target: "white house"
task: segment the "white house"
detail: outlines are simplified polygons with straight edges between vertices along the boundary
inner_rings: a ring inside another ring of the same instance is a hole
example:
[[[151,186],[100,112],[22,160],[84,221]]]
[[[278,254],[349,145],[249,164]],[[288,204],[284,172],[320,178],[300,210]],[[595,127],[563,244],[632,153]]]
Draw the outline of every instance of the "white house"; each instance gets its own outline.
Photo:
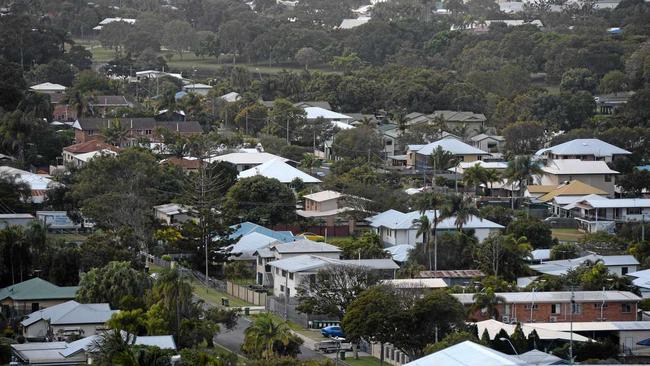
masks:
[[[212,90],[212,86],[204,84],[198,83],[193,83],[195,84],[190,84],[182,86],[182,90],[189,93],[194,93],[203,96],[205,96]]]
[[[189,206],[173,203],[168,203],[170,204],[165,204],[154,206],[153,207],[155,218],[163,222],[167,225],[181,224],[187,221],[194,219],[195,210]]]
[[[633,255],[621,255],[603,256],[592,254],[572,259],[547,261],[537,265],[528,266],[533,270],[540,273],[555,276],[565,275],[569,270],[573,270],[588,261],[593,263],[600,262],[604,264],[609,273],[619,276],[625,275],[631,272],[637,271],[639,263]]]
[[[417,220],[423,215],[418,211],[413,211],[406,214],[392,209],[366,219],[374,232],[380,236],[385,246],[389,247],[397,245],[409,245],[414,246],[423,241],[423,236],[417,236],[418,226],[413,222]],[[463,226],[463,230],[474,230],[476,238],[481,242],[493,232],[504,230],[503,226],[488,220],[473,216]],[[445,231],[452,231],[456,230],[455,217],[451,217],[443,220],[437,225],[437,233],[439,234]],[[430,210],[424,214],[432,220],[434,216],[434,211]]]
[[[56,305],[31,313],[20,323],[23,327],[23,336],[29,339],[42,338],[46,338],[50,334],[59,339],[64,339],[66,336],[73,335],[89,336],[98,334],[102,331],[107,329],[105,323],[119,310],[111,310],[108,303],[90,304],[82,304],[70,299],[70,301]]]
[[[228,93],[223,95],[219,97],[222,100],[229,103],[235,102],[241,99],[241,95],[239,93],[235,92],[230,92]]]
[[[439,366],[512,366],[527,365],[527,363],[516,356],[503,353],[470,341],[466,341],[459,343],[405,364],[405,366],[430,366],[434,365]]]
[[[14,213],[12,214],[0,214],[0,229],[4,229],[8,226],[21,226],[26,227],[30,225],[35,219],[33,215],[25,213]]]
[[[480,160],[473,161],[467,162],[463,161],[458,163],[456,167],[449,168],[448,171],[453,172],[460,174],[464,173],[465,169],[475,166],[479,166],[485,169],[491,170],[495,170],[498,172],[503,172],[507,167],[507,162],[491,162]]]
[[[347,205],[345,199],[346,195],[335,191],[327,190],[303,196],[304,200],[304,210],[296,210],[297,215],[307,218],[311,218],[324,220],[327,226],[334,226],[338,215],[340,215],[353,209]]]
[[[601,140],[592,138],[593,139],[576,139],[557,145],[547,148],[541,149],[535,153],[538,156],[543,156],[548,158],[557,160],[564,159],[595,160],[603,160],[610,163],[615,157],[629,155],[632,153]]]
[[[64,94],[67,88],[65,86],[58,84],[47,82],[39,84],[30,87],[30,90],[35,92],[47,94]]]
[[[573,202],[563,207],[564,210],[570,211],[571,215],[578,220],[580,227],[589,232],[607,231],[615,227],[615,223],[636,222],[643,222],[650,219],[650,199],[629,198],[609,199],[605,197],[595,196],[586,196]]]
[[[298,179],[305,183],[320,183],[320,180],[303,172],[297,168],[293,167],[279,159],[273,159],[262,164],[239,173],[238,177],[239,179],[257,176],[263,176],[269,178],[276,179],[285,184],[291,183],[293,180]]]
[[[304,107],[304,112],[305,110],[307,120],[315,120],[321,118],[326,120],[333,121],[351,122],[353,119],[352,117],[339,113],[320,107],[313,107]]]
[[[13,177],[18,182],[27,184],[31,191],[31,195],[30,202],[37,204],[43,203],[45,199],[47,191],[55,185],[56,183],[47,176],[37,174],[11,167],[7,166],[0,166],[0,176],[4,176]]]
[[[606,192],[610,195],[614,195],[615,191],[615,186],[614,177],[620,172],[610,169],[606,162],[601,160],[593,161],[574,159],[556,159],[554,160],[549,160],[546,165],[541,168],[543,172],[540,182],[541,185],[553,185],[557,186],[567,181],[578,180],[584,183],[602,190]]]
[[[316,281],[318,271],[327,267],[340,265],[345,266],[356,266],[368,268],[371,270],[379,272],[381,276],[387,279],[395,277],[395,271],[400,267],[391,259],[362,259],[346,260],[336,259],[320,256],[303,254],[270,262],[271,271],[273,275],[273,287],[275,295],[282,295],[292,297],[297,293],[297,288],[306,281]]]
[[[250,169],[272,160],[279,160],[283,162],[287,162],[290,160],[280,156],[253,149],[255,150],[249,150],[225,154],[211,157],[206,159],[206,162],[212,163],[218,161],[228,162],[234,164],[239,172]]]

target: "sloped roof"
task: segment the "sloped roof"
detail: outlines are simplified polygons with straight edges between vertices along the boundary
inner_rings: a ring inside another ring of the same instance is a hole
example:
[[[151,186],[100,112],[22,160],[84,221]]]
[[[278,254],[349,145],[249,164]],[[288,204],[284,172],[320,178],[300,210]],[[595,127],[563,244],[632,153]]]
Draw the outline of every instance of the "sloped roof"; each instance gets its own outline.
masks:
[[[27,184],[32,191],[37,190],[47,190],[52,182],[50,178],[30,172],[7,166],[0,166],[0,175],[5,175],[15,177],[18,182],[22,182]]]
[[[478,329],[478,334],[481,336],[486,329],[491,340],[494,340],[498,334],[502,329],[511,335],[515,332],[516,326],[515,324],[506,324],[493,319],[489,319],[475,323]],[[544,340],[571,340],[571,333],[567,332],[554,331],[543,329],[535,329],[534,327],[527,325],[522,325],[522,331],[527,338],[534,329],[538,334],[539,339]],[[587,342],[591,339],[574,333],[573,336],[574,341],[583,342]]]
[[[291,257],[270,262],[269,264],[274,267],[290,272],[313,271],[323,268],[329,265],[343,265],[367,267],[371,269],[388,270],[394,270],[400,267],[391,259],[376,259],[346,260],[336,259],[306,254]]]
[[[454,122],[483,122],[487,120],[484,114],[467,111],[438,110],[429,115],[433,118],[442,117],[445,121]]]
[[[231,248],[230,253],[235,254],[242,254],[238,257],[234,257],[234,259],[241,259],[239,260],[251,259],[256,251],[269,246],[272,243],[277,242],[276,238],[269,236],[257,232],[253,232],[248,234],[243,235],[237,242],[230,247]]]
[[[44,82],[46,83],[43,83],[31,86],[30,89],[36,91],[65,91],[66,87],[62,85],[48,82]]]
[[[390,253],[393,260],[399,262],[406,262],[408,259],[410,250],[414,248],[414,246],[405,244],[398,245],[392,246],[385,248],[385,252],[386,251]]]
[[[421,155],[430,155],[439,147],[455,155],[488,155],[490,154],[456,139],[443,139],[424,145],[409,145],[409,148]]]
[[[221,99],[227,102],[235,102],[241,99],[241,95],[239,93],[235,92],[230,92],[228,93],[223,95],[219,97]]]
[[[533,365],[545,365],[564,364],[568,364],[568,361],[554,355],[535,349],[521,354],[518,357],[527,363]]]
[[[595,187],[589,185],[578,180],[573,180],[568,183],[560,185],[555,189],[551,191],[540,197],[539,196],[539,201],[543,202],[547,202],[552,200],[556,197],[561,196],[584,196],[592,194],[602,195],[606,195],[607,192]]]
[[[191,159],[175,157],[169,157],[171,158],[164,159],[160,161],[160,164],[167,164],[177,166],[183,169],[191,170],[195,169],[199,169],[200,164],[198,159]]]
[[[391,229],[415,229],[414,221],[420,218],[423,214],[419,211],[413,211],[408,213],[404,213],[391,209],[366,219],[372,227],[385,227]],[[477,229],[482,228],[499,229],[503,229],[503,226],[486,219],[481,219],[475,216],[471,216],[467,222],[463,227],[466,229]],[[439,230],[456,229],[455,221],[457,217],[451,217],[440,221],[437,227]],[[434,216],[434,210],[429,210],[424,213],[431,221]]]
[[[68,146],[63,148],[64,151],[74,154],[88,153],[89,152],[105,150],[107,149],[118,153],[121,149],[115,146],[101,141],[95,140],[84,142]]]
[[[319,107],[305,107],[304,110],[306,113],[306,119],[313,119],[322,118],[326,119],[347,120],[351,120],[352,117],[342,114],[329,110]]]
[[[128,106],[132,104],[124,96],[118,95],[102,95],[100,96],[95,96],[88,102],[89,106],[103,107],[106,106]]]
[[[89,304],[82,304],[72,300],[64,303],[52,306],[29,314],[27,318],[20,323],[24,326],[28,326],[46,318],[54,325],[79,324],[102,324],[109,320],[114,313],[119,312],[116,310],[111,310],[109,303]]]
[[[183,90],[188,91],[190,91],[196,89],[210,89],[214,88],[210,85],[199,83],[195,83],[193,84],[189,84],[182,86]]]
[[[360,26],[369,22],[371,18],[369,17],[357,17],[359,18],[349,19],[343,19],[340,25],[339,24],[339,29],[351,29]]]
[[[239,224],[230,226],[230,228],[234,230],[229,236],[230,239],[237,239],[242,236],[252,233],[259,233],[269,237],[275,238],[277,241],[288,242],[296,239],[290,231],[276,231],[254,223],[250,222],[244,222]]]
[[[275,244],[270,247],[270,251],[275,251],[279,253],[336,253],[342,251],[339,247],[329,244],[322,242],[317,242],[307,239],[300,239],[292,242]]]
[[[593,208],[646,208],[650,207],[650,199],[634,198],[622,198],[614,199],[602,198],[596,199],[592,197],[584,197],[586,198],[577,201],[576,204],[586,203]]]
[[[420,271],[418,276],[424,278],[463,278],[484,277],[485,275],[482,271],[474,269],[469,269],[465,270],[454,270]]]
[[[619,172],[611,169],[608,166],[604,161],[588,161],[576,159],[555,159],[550,161],[547,165],[541,168],[545,173],[557,175],[570,175],[593,174],[619,174]]]
[[[634,256],[629,255],[602,256],[594,254],[590,254],[585,256],[568,260],[559,260],[549,261],[536,265],[528,266],[532,269],[538,272],[550,275],[554,275],[557,276],[566,274],[568,270],[573,270],[582,264],[587,261],[595,262],[602,261],[605,266],[615,266],[638,265],[639,263]]]
[[[241,172],[238,177],[239,179],[257,176],[259,175],[264,177],[276,179],[283,183],[289,183],[297,178],[301,179],[304,183],[320,183],[320,180],[305,173],[296,168],[293,167],[278,159],[274,159],[252,168]]]
[[[307,199],[318,202],[329,201],[327,200],[337,199],[343,197],[343,194],[335,191],[329,190],[324,190],[326,191],[322,191],[310,194],[303,196],[306,200]]]
[[[531,193],[548,193],[552,191],[558,187],[555,185],[527,185],[526,189]]]
[[[444,288],[448,287],[447,283],[443,279],[439,278],[409,278],[405,279],[393,279],[383,280],[382,283],[401,289],[423,289],[440,288]]]
[[[511,356],[470,341],[465,341],[405,364],[404,366],[504,366],[525,365],[525,362],[515,356]]]
[[[455,167],[446,169],[451,172],[456,172],[460,174],[464,173],[465,169],[475,166],[479,166],[485,169],[504,170],[508,167],[506,162],[491,162],[480,160],[475,161],[467,162],[461,162]]]
[[[60,287],[39,278],[34,278],[29,280],[0,289],[0,300],[8,298],[15,300],[23,300],[70,299],[74,299],[79,288],[78,286],[74,286]]]
[[[134,129],[139,130],[154,130],[158,128],[162,128],[170,131],[174,131],[184,133],[202,133],[203,129],[199,123],[195,121],[157,121],[152,118],[118,118],[121,126],[125,129],[130,130]],[[115,118],[80,118],[74,123],[73,128],[80,130],[91,130],[98,131],[111,126],[115,123]]]
[[[332,110],[330,103],[326,101],[300,101],[302,102],[295,103],[294,106],[299,108],[312,107],[319,107],[328,110]]]
[[[484,133],[480,133],[482,134],[479,134],[470,138],[471,141],[475,141],[476,142],[481,141],[485,139],[493,139],[499,141],[503,141],[506,139],[502,136],[496,135],[489,135]]]
[[[157,347],[161,349],[167,349],[176,350],[177,348],[172,335],[160,335],[158,336],[137,336],[134,343],[136,345],[153,346]]]
[[[496,295],[503,297],[506,303],[514,304],[517,303],[530,303],[534,301],[536,303],[569,303],[573,298],[575,302],[581,303],[586,302],[598,302],[602,301],[619,302],[637,302],[642,299],[633,293],[626,291],[575,291],[573,294],[569,291],[541,291],[537,292],[497,292]],[[469,305],[474,303],[474,294],[470,293],[463,294],[451,294],[464,305]]]
[[[547,148],[541,149],[535,153],[537,155],[541,155],[547,153],[551,153],[555,155],[592,155],[596,157],[610,157],[614,155],[628,155],[632,153],[628,151],[598,139],[590,138],[592,139],[576,139],[557,145]]]
[[[290,160],[280,156],[265,152],[257,152],[238,152],[225,154],[223,155],[213,156],[205,160],[211,163],[217,161],[223,161],[231,163],[237,165],[259,165],[272,160],[280,160],[285,162]]]

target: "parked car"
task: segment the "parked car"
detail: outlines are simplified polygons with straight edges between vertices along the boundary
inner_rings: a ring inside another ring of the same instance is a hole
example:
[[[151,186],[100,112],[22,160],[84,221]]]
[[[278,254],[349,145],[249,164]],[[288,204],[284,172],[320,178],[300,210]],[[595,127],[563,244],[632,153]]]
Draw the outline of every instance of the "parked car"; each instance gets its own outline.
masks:
[[[348,342],[343,338],[339,339],[334,339],[315,343],[314,350],[325,353],[330,353],[340,351],[352,351],[352,344]]]
[[[318,235],[310,232],[307,232],[297,235],[313,241],[319,242],[323,242],[325,241],[325,237],[321,235]]]
[[[344,337],[343,329],[339,326],[328,326],[321,329],[321,334],[325,337]]]

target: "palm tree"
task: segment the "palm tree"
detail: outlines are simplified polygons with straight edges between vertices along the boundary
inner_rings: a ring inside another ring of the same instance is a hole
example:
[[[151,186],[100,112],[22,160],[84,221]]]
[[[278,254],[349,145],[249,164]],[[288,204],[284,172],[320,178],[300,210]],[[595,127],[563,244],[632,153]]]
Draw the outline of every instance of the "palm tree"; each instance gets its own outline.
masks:
[[[526,187],[535,175],[541,175],[543,172],[538,163],[532,160],[531,156],[517,156],[515,159],[510,161],[504,173],[504,176],[511,185],[517,184],[522,195]],[[513,189],[512,209],[514,209],[514,186]]]
[[[245,331],[245,338],[241,349],[248,354],[258,355],[265,360],[269,360],[277,356],[276,347],[278,344],[287,347],[291,341],[292,335],[286,322],[277,322],[269,313],[262,313],[257,316],[253,322]]]
[[[308,169],[310,174],[312,174],[314,168],[316,168],[320,167],[321,163],[320,159],[318,159],[314,154],[310,154],[306,153],[304,155],[303,153],[303,158],[300,163],[300,166],[305,169]]]
[[[461,231],[463,226],[474,216],[478,217],[479,211],[471,197],[467,197],[460,200],[459,204],[456,208],[455,215],[455,224],[458,231]]]
[[[489,184],[490,194],[491,195],[492,195],[493,187],[493,183],[501,181],[502,178],[500,172],[494,169],[486,169],[485,179],[486,189]]]
[[[428,163],[432,170],[432,186],[435,186],[436,174],[438,170],[446,170],[456,165],[457,161],[457,157],[452,153],[444,149],[439,145],[431,154],[428,159]]]
[[[494,319],[498,318],[499,314],[498,307],[499,304],[505,303],[505,299],[501,296],[497,295],[492,288],[489,287],[473,295],[474,303],[471,308],[472,311],[482,310],[484,309],[491,318]]]
[[[433,214],[433,219],[430,221],[431,235],[434,245],[434,251],[433,270],[437,272],[437,225],[443,220],[448,217],[447,201],[446,197],[434,192],[423,193],[421,197],[416,201],[416,205],[421,214],[425,215],[428,210],[432,210]],[[431,260],[429,260],[429,270],[431,270]]]
[[[487,182],[486,181],[487,174],[487,170],[481,166],[477,164],[470,167],[464,170],[463,175],[463,183],[468,186],[474,186],[476,195],[477,193],[478,195],[480,184]]]
[[[102,134],[106,142],[123,148],[123,143],[129,134],[129,130],[123,127],[119,119],[115,118],[114,122],[102,131]]]
[[[428,256],[429,270],[431,270],[432,264],[431,252],[430,247],[431,242],[430,238],[430,234],[432,231],[432,227],[431,222],[427,215],[423,215],[418,219],[414,220],[413,223],[418,229],[416,234],[416,238],[422,236]]]

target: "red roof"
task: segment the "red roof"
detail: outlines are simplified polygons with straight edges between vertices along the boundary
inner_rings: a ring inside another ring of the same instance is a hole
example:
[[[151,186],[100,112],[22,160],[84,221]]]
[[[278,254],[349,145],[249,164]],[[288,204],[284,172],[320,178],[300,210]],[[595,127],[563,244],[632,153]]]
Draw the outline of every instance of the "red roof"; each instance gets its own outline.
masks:
[[[163,164],[169,164],[177,166],[185,170],[195,170],[199,169],[199,160],[197,159],[193,160],[176,157],[171,157],[160,162]]]
[[[74,154],[78,154],[91,152],[104,150],[107,149],[115,152],[119,152],[120,150],[119,148],[110,144],[100,141],[94,140],[76,144],[65,147],[63,150]]]

